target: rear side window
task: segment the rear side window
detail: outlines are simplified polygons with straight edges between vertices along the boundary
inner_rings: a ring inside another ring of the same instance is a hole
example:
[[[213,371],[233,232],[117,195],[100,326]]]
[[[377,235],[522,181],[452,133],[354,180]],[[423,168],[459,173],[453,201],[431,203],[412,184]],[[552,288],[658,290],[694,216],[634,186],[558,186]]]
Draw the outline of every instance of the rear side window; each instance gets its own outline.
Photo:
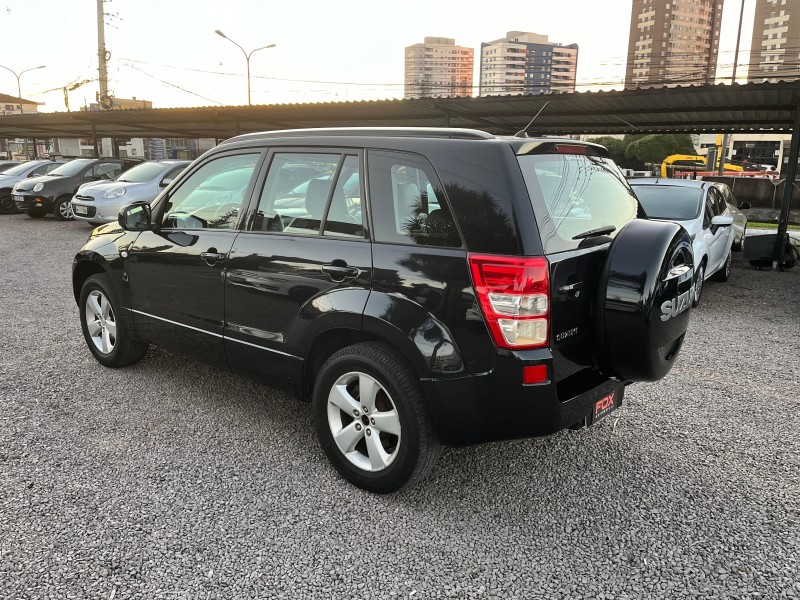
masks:
[[[587,233],[597,229],[613,227],[613,231],[606,234],[611,238],[626,224],[636,217],[638,205],[635,197],[616,166],[612,161],[601,157],[577,154],[520,155],[518,159],[525,180],[536,217],[545,253],[549,254],[576,249],[585,241]]]
[[[443,188],[429,163],[421,157],[405,153],[381,151],[369,151],[368,164],[370,195],[370,204],[373,214],[376,241],[392,243],[460,248],[462,244],[451,212],[444,196]]]

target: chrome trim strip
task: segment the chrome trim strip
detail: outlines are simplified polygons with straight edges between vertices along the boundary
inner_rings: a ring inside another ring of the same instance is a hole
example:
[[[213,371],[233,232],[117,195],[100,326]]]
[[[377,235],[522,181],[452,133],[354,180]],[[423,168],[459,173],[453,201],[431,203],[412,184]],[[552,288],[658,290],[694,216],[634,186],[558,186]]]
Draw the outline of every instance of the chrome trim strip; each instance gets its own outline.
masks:
[[[134,313],[135,313],[179,326],[203,333],[214,336],[215,337],[224,338],[223,335],[212,332],[191,326],[147,313],[133,309],[129,309]]]
[[[302,358],[291,354],[273,349],[248,342],[219,334],[191,326],[160,317],[147,313],[133,309],[129,309],[131,312],[179,326],[226,340],[243,344],[259,349],[278,354],[299,360],[303,360]]]

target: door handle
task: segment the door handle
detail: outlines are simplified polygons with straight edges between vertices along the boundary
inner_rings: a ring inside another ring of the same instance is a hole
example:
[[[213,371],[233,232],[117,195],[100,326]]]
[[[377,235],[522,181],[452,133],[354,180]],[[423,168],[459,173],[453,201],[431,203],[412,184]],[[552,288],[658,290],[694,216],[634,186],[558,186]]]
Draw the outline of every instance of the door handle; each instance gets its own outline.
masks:
[[[217,252],[216,248],[209,248],[208,251],[200,253],[200,257],[207,262],[211,263],[219,260],[223,260],[226,258],[226,254],[224,253]]]
[[[333,263],[320,266],[322,271],[327,274],[335,281],[342,281],[347,278],[354,278],[358,276],[360,272],[358,268],[349,266],[343,261],[336,261]]]

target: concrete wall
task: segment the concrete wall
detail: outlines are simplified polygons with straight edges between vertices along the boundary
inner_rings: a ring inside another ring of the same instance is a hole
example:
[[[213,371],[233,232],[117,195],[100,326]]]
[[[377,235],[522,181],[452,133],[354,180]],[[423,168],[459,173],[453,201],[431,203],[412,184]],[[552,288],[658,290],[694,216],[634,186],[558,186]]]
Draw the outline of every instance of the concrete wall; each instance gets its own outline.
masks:
[[[774,180],[763,178],[713,176],[704,176],[702,180],[726,183],[733,190],[738,202],[749,202],[752,208],[745,212],[750,220],[756,220],[769,222],[778,220],[785,186],[785,179]],[[796,180],[794,187],[790,204],[790,221],[794,223],[800,222],[800,187]]]

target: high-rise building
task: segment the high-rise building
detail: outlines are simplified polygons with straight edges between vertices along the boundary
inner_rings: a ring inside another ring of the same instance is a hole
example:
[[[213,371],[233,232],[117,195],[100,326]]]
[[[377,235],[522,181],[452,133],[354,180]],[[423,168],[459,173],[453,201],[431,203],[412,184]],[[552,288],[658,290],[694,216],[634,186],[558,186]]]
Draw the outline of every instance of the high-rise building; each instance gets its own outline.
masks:
[[[625,80],[625,89],[641,86],[657,86],[713,84],[715,79],[721,21],[724,0],[633,0],[631,18]]]
[[[474,63],[474,49],[455,45],[455,39],[440,37],[425,37],[424,42],[405,47],[405,71],[404,98],[412,98],[446,96],[472,96],[472,90]]]
[[[800,75],[800,0],[757,0],[754,21],[748,73],[748,82],[756,82],[795,79]]]
[[[480,67],[480,82],[479,95],[534,94],[556,92],[575,92],[575,86],[578,51],[578,44],[563,45],[549,42],[548,36],[527,32],[511,31],[503,38],[481,44]]]

